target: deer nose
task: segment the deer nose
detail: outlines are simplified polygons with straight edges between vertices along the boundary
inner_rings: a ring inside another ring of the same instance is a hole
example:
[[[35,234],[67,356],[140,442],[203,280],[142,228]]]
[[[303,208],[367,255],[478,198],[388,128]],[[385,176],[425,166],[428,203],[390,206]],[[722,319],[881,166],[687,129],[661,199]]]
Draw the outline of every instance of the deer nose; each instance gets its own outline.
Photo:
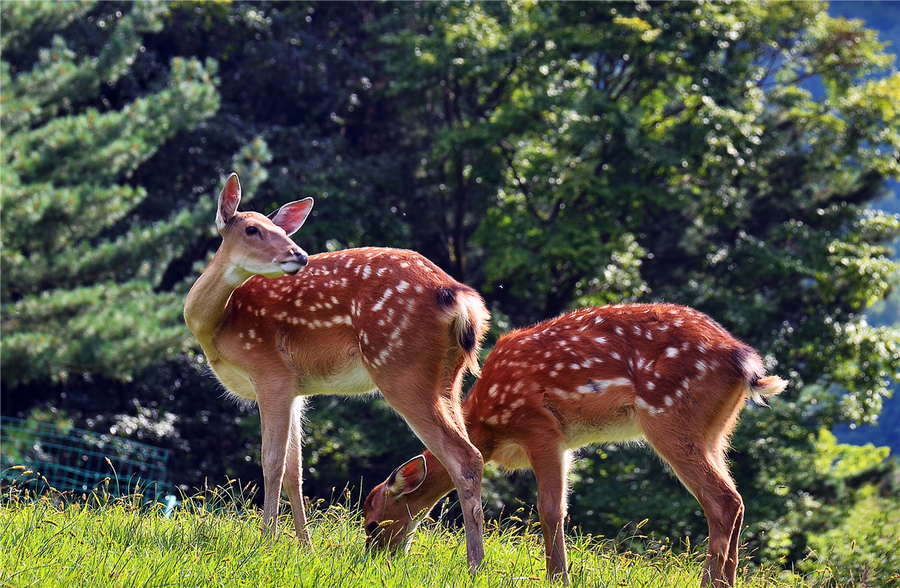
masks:
[[[302,249],[296,248],[288,250],[288,259],[277,261],[283,273],[290,275],[295,275],[305,267],[308,263],[308,255]]]

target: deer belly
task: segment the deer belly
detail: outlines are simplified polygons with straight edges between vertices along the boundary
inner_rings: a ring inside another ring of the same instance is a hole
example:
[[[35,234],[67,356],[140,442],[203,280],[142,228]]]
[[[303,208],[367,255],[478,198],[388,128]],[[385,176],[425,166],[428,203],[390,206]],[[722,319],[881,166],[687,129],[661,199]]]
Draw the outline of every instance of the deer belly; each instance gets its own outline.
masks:
[[[505,470],[509,472],[522,469],[531,469],[531,464],[524,446],[517,442],[513,441],[506,441],[499,444],[492,454],[490,458]]]
[[[221,359],[211,364],[212,369],[219,380],[228,391],[234,395],[247,400],[256,401],[256,392],[249,377],[246,373]]]
[[[567,427],[565,431],[565,446],[569,449],[576,449],[588,445],[607,443],[618,443],[639,440],[643,438],[643,432],[635,422],[628,420],[607,422],[600,426],[580,426],[576,425]]]
[[[362,360],[357,356],[353,356],[341,369],[327,376],[310,376],[304,379],[300,387],[299,393],[303,395],[317,395],[321,394],[340,395],[359,395],[377,391],[377,387],[363,364]]]

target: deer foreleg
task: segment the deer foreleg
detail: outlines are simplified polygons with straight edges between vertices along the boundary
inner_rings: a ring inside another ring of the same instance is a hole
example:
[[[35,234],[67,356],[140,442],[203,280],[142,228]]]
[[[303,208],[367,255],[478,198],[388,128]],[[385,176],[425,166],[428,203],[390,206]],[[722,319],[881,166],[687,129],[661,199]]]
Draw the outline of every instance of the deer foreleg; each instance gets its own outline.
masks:
[[[291,410],[290,431],[287,446],[287,456],[285,464],[284,484],[290,503],[295,530],[299,541],[311,549],[313,548],[308,528],[302,491],[302,420],[306,399],[298,396],[292,403]]]
[[[264,530],[273,536],[277,530],[277,520],[282,484],[285,472],[288,443],[290,437],[292,396],[271,394],[276,389],[270,388],[261,391],[258,387],[257,394],[260,412],[262,435],[261,460],[264,482],[264,498],[263,521]]]
[[[551,437],[547,439],[529,439],[528,456],[536,477],[538,488],[538,509],[545,546],[546,572],[548,580],[559,580],[569,585],[568,565],[565,543],[564,526],[567,509],[566,498],[568,463],[568,456],[564,451],[558,439]]]

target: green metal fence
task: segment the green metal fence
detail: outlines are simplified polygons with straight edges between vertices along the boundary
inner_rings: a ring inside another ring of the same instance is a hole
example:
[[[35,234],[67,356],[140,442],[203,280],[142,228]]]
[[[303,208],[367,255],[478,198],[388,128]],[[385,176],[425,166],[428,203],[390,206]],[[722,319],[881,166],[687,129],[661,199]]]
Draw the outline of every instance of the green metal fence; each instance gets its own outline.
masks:
[[[108,434],[102,434],[77,428],[4,417],[0,421],[0,474],[4,483],[15,483],[41,492],[49,488],[83,494],[102,489],[115,497],[140,491],[148,500],[165,492],[166,468],[169,451]]]

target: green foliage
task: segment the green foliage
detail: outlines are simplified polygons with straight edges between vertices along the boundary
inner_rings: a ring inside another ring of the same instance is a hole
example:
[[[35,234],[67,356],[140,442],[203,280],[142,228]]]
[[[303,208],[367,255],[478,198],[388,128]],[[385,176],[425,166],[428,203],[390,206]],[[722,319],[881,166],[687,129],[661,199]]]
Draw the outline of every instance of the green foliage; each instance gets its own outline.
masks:
[[[759,501],[763,509],[777,498],[783,502],[784,507],[779,514],[772,513],[751,522],[749,531],[751,545],[760,544],[763,558],[768,561],[800,561],[811,551],[822,548],[821,540],[817,543],[813,539],[825,530],[840,527],[863,496],[858,489],[882,483],[886,492],[891,492],[897,472],[895,460],[887,461],[888,447],[877,448],[871,445],[859,446],[838,443],[833,434],[822,428],[816,436],[804,431],[797,430],[792,434],[806,440],[806,448],[800,442],[778,451],[772,471],[765,467],[758,473],[759,485],[769,487],[769,496]],[[860,559],[880,557],[875,536],[878,530],[873,530],[869,540],[863,539],[862,528],[845,536],[847,544],[857,541],[860,546],[855,555]],[[834,576],[848,580],[846,572],[836,568]],[[761,446],[754,454],[760,454]],[[787,467],[798,468],[788,471]]]
[[[846,444],[838,444],[835,436],[823,428],[819,433],[819,438],[816,444],[817,453],[814,460],[816,471],[836,484],[845,482],[849,478],[856,477],[882,463],[888,457],[890,450],[886,447],[877,448],[870,444],[863,446],[858,446]]]
[[[10,488],[4,493],[0,519],[0,579],[5,585],[60,584],[75,586],[112,586],[190,584],[217,586],[434,586],[501,586],[540,582],[545,572],[540,534],[499,527],[489,528],[486,537],[486,560],[473,581],[464,559],[464,536],[428,521],[418,533],[408,555],[367,554],[361,516],[348,501],[311,509],[310,526],[314,550],[299,546],[291,532],[282,530],[273,540],[260,533],[261,514],[246,502],[255,490],[231,484],[184,498],[169,518],[163,516],[164,504],[145,505],[140,495],[115,500],[101,493],[79,499],[54,497],[32,500]],[[618,553],[606,543],[582,535],[569,540],[572,586],[695,586],[701,573],[700,558],[690,555],[677,555],[662,546],[651,554]],[[742,576],[739,586],[802,587],[815,585],[800,577],[777,579],[769,572]],[[289,527],[287,518],[282,518],[282,529]]]
[[[900,586],[900,556],[897,552],[896,546],[900,533],[900,503],[895,494],[886,497],[880,495],[875,486],[864,486],[855,493],[853,506],[841,518],[837,524],[822,532],[811,535],[809,541],[811,551],[810,558],[801,563],[800,569],[806,571],[830,569],[836,578],[850,585]]]
[[[127,183],[140,165],[180,132],[192,129],[215,112],[219,99],[214,84],[215,62],[175,58],[161,87],[115,109],[106,104],[96,107],[90,102],[126,74],[139,51],[142,33],[160,31],[165,9],[156,3],[133,3],[126,12],[104,13],[91,4],[66,4],[50,18],[40,18],[60,5],[40,4],[34,13],[26,3],[5,3],[2,9],[4,28],[17,33],[3,38],[3,131],[2,254],[3,382],[8,386],[40,379],[66,380],[71,372],[96,374],[125,379],[184,348],[187,336],[182,324],[180,295],[156,291],[167,265],[184,248],[197,216],[185,210],[154,224],[122,220],[148,196],[145,188]],[[80,51],[74,22],[88,14],[104,38],[98,55]],[[34,62],[30,45],[53,32],[51,46],[40,49]]]
[[[793,565],[864,496],[859,489],[892,476],[892,462],[857,462],[849,452],[838,463],[857,473],[841,477],[822,465],[838,454],[821,429],[875,422],[900,368],[900,336],[890,311],[896,294],[898,217],[878,210],[887,182],[898,180],[900,75],[877,35],[858,22],[827,17],[824,3],[321,3],[315,2],[179,3],[5,2],[0,7],[3,23],[2,296],[4,413],[26,414],[37,406],[64,411],[80,426],[120,432],[171,448],[175,483],[185,490],[210,479],[258,477],[258,416],[251,407],[224,402],[180,322],[185,289],[219,243],[210,220],[219,176],[238,169],[249,207],[266,213],[285,201],[314,196],[318,205],[297,241],[311,253],[358,245],[413,247],[485,294],[494,315],[494,334],[583,305],[638,299],[685,303],[705,311],[762,352],[770,370],[792,381],[770,409],[747,409],[733,439],[732,470],[748,506],[746,539],[754,556]],[[585,449],[573,472],[571,520],[586,532],[614,537],[633,520],[650,519],[644,532],[699,542],[707,531],[698,504],[645,447]],[[347,483],[367,491],[419,447],[415,438],[382,402],[355,402],[314,399],[307,426],[305,492],[327,498]],[[529,473],[489,480],[485,499],[498,510],[534,494]],[[861,318],[872,307],[883,312],[878,323]]]

